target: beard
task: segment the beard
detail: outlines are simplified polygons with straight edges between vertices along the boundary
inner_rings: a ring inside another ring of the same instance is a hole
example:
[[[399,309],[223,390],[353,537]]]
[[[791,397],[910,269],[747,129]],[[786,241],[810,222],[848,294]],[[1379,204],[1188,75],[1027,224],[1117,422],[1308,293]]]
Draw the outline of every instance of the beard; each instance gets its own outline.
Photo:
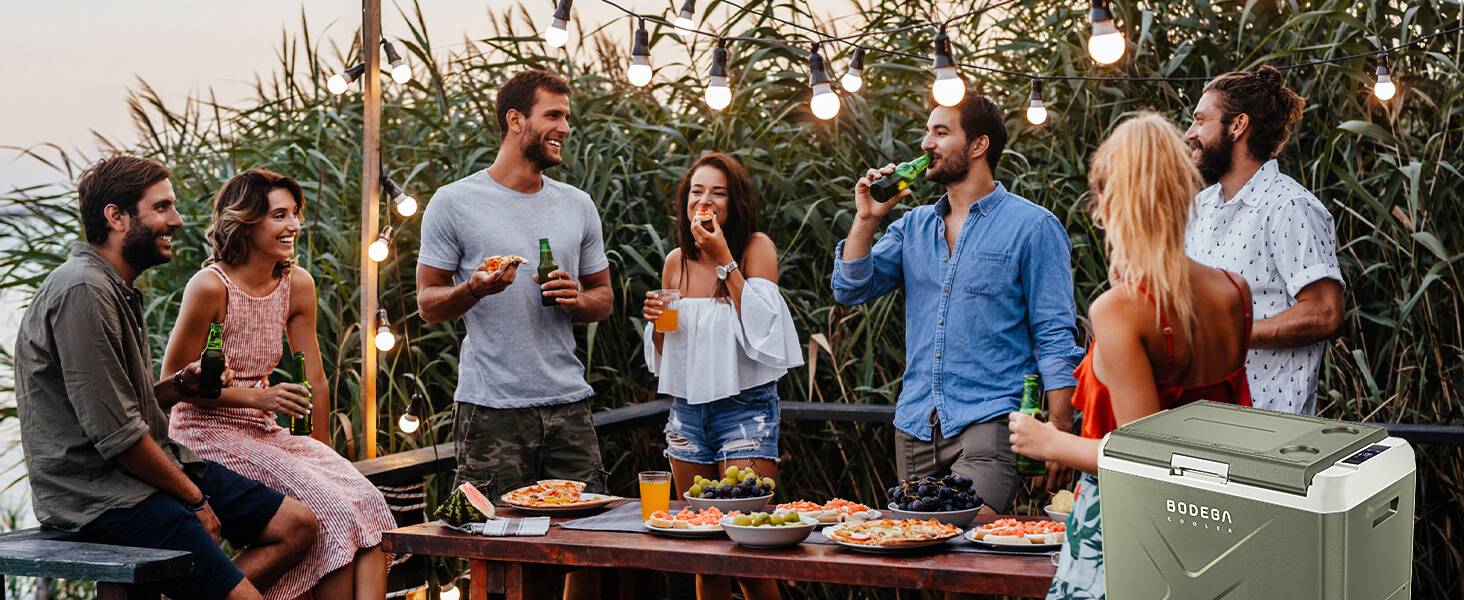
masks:
[[[174,232],[174,228],[166,226],[154,229],[135,221],[124,235],[121,251],[124,261],[138,273],[154,266],[170,262],[171,257],[158,248],[158,237],[165,235],[170,235]]]
[[[551,156],[546,141],[546,135],[542,135],[537,131],[527,128],[522,135],[521,142],[522,152],[525,158],[533,164],[541,171],[559,165],[562,161]]]
[[[1198,140],[1190,144],[1192,148],[1200,151],[1200,156],[1196,162],[1196,166],[1207,185],[1212,185],[1218,183],[1220,178],[1229,171],[1232,165],[1232,150],[1235,142],[1221,134],[1214,143],[1207,144]]]
[[[939,164],[929,169],[926,173],[927,180],[941,184],[947,185],[964,180],[968,175],[970,168],[970,161],[967,157],[966,148],[954,155],[939,155]]]

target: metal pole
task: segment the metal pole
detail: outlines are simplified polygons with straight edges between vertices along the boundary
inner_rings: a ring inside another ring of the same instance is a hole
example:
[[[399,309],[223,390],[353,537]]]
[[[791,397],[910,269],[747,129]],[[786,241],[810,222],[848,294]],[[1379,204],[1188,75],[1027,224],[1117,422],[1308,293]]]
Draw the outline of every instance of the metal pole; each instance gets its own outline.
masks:
[[[363,434],[366,460],[377,457],[377,412],[376,379],[378,369],[375,342],[378,284],[377,265],[368,255],[368,248],[379,232],[379,191],[381,156],[381,98],[380,53],[381,19],[380,0],[363,0],[362,39],[362,54],[365,70],[362,78],[363,88],[362,187],[360,260],[361,271],[360,319],[362,350],[360,399],[364,408]]]

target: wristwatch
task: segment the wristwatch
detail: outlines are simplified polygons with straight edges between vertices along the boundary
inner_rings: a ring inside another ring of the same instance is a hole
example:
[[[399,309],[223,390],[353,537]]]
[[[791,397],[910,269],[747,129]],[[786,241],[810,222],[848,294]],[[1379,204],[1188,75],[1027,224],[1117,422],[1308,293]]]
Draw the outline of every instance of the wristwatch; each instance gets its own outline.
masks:
[[[739,266],[737,262],[734,260],[727,264],[716,266],[716,274],[719,280],[726,280],[730,275],[732,271],[736,270]]]
[[[209,495],[203,494],[201,500],[194,504],[186,505],[188,509],[194,512],[200,512],[207,506],[210,499]]]

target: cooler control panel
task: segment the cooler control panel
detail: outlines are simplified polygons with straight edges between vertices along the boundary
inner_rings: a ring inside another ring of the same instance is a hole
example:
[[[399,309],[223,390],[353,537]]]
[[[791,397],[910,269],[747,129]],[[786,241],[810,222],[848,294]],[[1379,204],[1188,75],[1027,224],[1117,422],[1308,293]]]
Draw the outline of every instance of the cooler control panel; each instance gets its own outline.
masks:
[[[1373,444],[1359,451],[1347,458],[1341,461],[1343,464],[1359,465],[1369,459],[1389,449],[1391,447],[1380,444]]]

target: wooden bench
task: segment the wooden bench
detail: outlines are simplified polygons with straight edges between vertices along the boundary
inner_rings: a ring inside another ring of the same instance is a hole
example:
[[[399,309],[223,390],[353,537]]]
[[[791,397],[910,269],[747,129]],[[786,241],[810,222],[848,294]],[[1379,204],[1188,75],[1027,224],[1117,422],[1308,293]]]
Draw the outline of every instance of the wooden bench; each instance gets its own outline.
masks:
[[[160,598],[159,585],[163,581],[192,572],[193,560],[189,552],[108,545],[69,541],[73,534],[54,530],[33,528],[0,535],[0,599],[4,598],[3,576],[16,576],[95,581],[98,600],[150,600]]]

